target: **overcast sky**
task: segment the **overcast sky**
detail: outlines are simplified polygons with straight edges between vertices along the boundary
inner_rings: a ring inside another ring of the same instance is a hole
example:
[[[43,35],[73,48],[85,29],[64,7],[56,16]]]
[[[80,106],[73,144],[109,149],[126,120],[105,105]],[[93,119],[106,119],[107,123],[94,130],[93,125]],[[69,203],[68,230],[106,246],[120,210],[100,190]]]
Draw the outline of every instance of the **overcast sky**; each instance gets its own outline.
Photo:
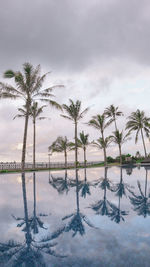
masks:
[[[61,104],[68,103],[68,99],[81,100],[83,108],[90,107],[90,111],[79,124],[79,131],[83,130],[90,134],[90,141],[99,137],[99,132],[83,124],[88,121],[92,116],[103,112],[104,108],[112,104],[117,105],[126,115],[118,120],[118,125],[121,131],[125,126],[126,118],[130,113],[138,108],[144,110],[147,116],[150,116],[150,0],[144,0],[61,0],[15,0],[11,1],[7,0],[1,0],[0,17],[0,69],[1,81],[4,81],[3,74],[6,69],[21,70],[23,62],[30,62],[35,66],[41,63],[42,73],[52,71],[45,83],[45,87],[57,83],[64,84],[65,88],[55,89],[56,100]],[[1,100],[0,105],[0,119],[1,123],[0,136],[1,143],[0,148],[0,161],[20,161],[22,144],[24,121],[21,119],[12,120],[17,113],[17,107],[21,106],[22,102]],[[48,161],[48,146],[55,140],[58,135],[66,136],[73,141],[74,127],[72,123],[60,117],[60,112],[48,107],[43,114],[48,118],[37,123],[37,161]],[[123,152],[135,154],[138,149],[143,153],[141,138],[135,147],[134,140],[134,133],[132,140],[123,146]],[[92,147],[88,151],[87,160],[99,160],[103,159],[103,153]],[[28,135],[27,156],[27,160],[32,160],[32,122],[30,122]],[[108,151],[108,155],[114,156],[118,155],[118,147],[113,145]],[[63,155],[58,155],[54,154],[51,161],[58,161],[63,160]],[[108,130],[105,135],[110,134],[114,129],[113,124]],[[69,160],[74,160],[73,152],[69,154]],[[150,145],[147,139],[147,147],[149,153],[150,151]],[[80,159],[82,159],[82,153],[80,153]]]

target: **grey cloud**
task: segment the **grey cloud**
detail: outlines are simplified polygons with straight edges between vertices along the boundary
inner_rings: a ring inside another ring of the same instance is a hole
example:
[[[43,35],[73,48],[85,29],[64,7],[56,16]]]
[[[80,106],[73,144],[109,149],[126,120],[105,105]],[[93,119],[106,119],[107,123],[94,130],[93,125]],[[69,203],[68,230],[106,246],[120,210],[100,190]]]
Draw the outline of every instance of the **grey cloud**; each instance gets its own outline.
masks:
[[[67,71],[72,70],[83,70],[86,66],[99,61],[103,62],[112,60],[116,57],[122,58],[128,58],[135,61],[149,64],[150,60],[150,55],[146,52],[149,50],[150,34],[150,19],[147,13],[150,9],[148,0],[140,1],[131,0],[125,1],[114,0],[112,1],[94,1],[92,5],[89,1],[81,0],[83,1],[55,0],[21,1],[15,0],[11,2],[7,0],[1,2],[0,20],[1,42],[1,70],[9,66],[14,66],[28,60],[30,60],[36,63],[40,63],[61,71],[67,69]]]

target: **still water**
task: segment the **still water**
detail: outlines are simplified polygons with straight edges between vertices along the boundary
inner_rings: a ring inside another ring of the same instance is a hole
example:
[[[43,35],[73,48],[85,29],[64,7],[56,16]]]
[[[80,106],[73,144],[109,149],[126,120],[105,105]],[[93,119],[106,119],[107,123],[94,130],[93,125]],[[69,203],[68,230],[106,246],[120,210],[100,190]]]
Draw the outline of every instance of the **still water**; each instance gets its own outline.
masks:
[[[0,266],[29,267],[35,266],[70,267],[131,267],[150,267],[150,261],[150,168],[146,167],[136,168],[125,168],[113,167],[111,168],[93,168],[85,170],[79,170],[77,177],[74,170],[63,171],[27,173],[23,176],[20,174],[0,174]]]

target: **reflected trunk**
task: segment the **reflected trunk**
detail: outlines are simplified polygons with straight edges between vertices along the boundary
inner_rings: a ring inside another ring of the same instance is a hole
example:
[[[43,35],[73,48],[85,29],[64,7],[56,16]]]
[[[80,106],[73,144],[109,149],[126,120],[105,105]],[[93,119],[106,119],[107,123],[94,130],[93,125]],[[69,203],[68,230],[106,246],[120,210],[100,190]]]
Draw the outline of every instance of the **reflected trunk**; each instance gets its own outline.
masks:
[[[22,173],[22,189],[23,195],[24,211],[25,218],[26,228],[26,243],[29,250],[30,248],[30,247],[32,239],[29,226],[28,210],[27,206],[27,202],[26,189],[25,173]]]

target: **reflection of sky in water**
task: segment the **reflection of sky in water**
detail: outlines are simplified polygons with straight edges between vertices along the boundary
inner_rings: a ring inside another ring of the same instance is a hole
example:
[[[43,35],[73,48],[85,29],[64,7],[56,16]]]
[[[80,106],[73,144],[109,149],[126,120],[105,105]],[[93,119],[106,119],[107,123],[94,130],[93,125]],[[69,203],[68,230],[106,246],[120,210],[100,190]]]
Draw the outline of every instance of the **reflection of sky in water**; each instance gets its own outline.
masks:
[[[62,233],[57,240],[58,243],[55,249],[60,254],[67,255],[67,257],[62,259],[51,256],[46,257],[47,266],[65,267],[70,266],[79,267],[94,266],[98,267],[102,266],[112,266],[116,267],[125,266],[149,266],[150,258],[150,217],[138,216],[131,203],[129,198],[130,192],[126,189],[126,196],[120,197],[120,209],[130,212],[124,217],[124,221],[117,223],[107,216],[96,215],[95,211],[90,208],[91,205],[103,199],[104,191],[98,186],[90,186],[90,191],[91,195],[87,194],[86,198],[81,197],[81,191],[79,191],[79,204],[80,212],[85,215],[88,219],[96,228],[93,228],[84,223],[85,231],[85,235],[81,236],[77,233],[76,237],[72,237],[72,231]],[[42,236],[47,236],[48,232],[52,232],[66,224],[70,219],[62,221],[62,217],[76,212],[76,188],[74,186],[69,189],[68,193],[58,194],[57,190],[49,184],[49,172],[38,172],[36,175],[36,196],[37,214],[48,214],[41,218],[47,230],[41,229],[35,238],[39,241]],[[16,227],[17,223],[12,216],[20,217],[24,217],[24,209],[23,202],[21,178],[19,174],[0,174],[0,224],[1,238],[0,242],[4,242],[13,239],[17,241],[24,241],[24,234],[20,228]],[[130,189],[135,194],[140,196],[137,181],[140,181],[142,191],[145,192],[145,186],[146,172],[144,168],[138,169],[134,168],[129,176],[128,171],[124,168],[122,176],[124,184],[130,185]],[[28,209],[29,217],[33,215],[33,186],[32,173],[26,173],[26,186]],[[92,168],[87,170],[87,181],[91,183],[105,176],[103,168]],[[115,186],[120,180],[120,168],[116,167],[108,168],[107,177]],[[107,189],[106,196],[108,201],[118,207],[119,197],[113,192]],[[150,190],[150,170],[148,170],[147,177],[147,197]],[[53,177],[64,177],[64,171],[52,172]],[[79,170],[79,180],[84,182],[84,169]],[[67,179],[71,179],[75,177],[74,170],[69,170]]]

